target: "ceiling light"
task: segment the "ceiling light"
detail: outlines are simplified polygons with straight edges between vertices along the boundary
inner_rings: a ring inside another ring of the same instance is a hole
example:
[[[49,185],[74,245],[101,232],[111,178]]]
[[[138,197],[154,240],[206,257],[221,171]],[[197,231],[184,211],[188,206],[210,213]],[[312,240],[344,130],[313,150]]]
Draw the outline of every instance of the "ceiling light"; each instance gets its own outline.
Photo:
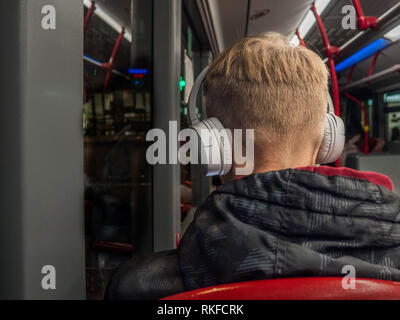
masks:
[[[317,0],[316,3],[316,8],[319,15],[323,15],[322,14],[332,0]]]
[[[123,25],[114,19],[105,9],[101,8],[98,3],[95,4],[96,8],[94,12],[94,13],[106,23],[115,30],[119,33],[121,32]],[[125,29],[124,38],[130,42],[132,41],[132,36],[130,31],[125,27]],[[83,4],[88,8],[90,8],[92,4],[92,0],[83,0]]]
[[[385,34],[384,36],[385,38],[390,40],[394,42],[400,40],[400,25],[398,25],[398,26],[394,28],[390,31]]]
[[[300,41],[296,35],[294,35],[291,40],[290,43],[291,45],[296,46],[300,45]]]
[[[336,66],[336,72],[340,72],[345,70],[349,68],[370,57],[376,53],[384,49],[390,45],[392,43],[388,40],[383,38],[380,38],[358,51],[348,58],[344,60]]]
[[[312,11],[310,10],[302,21],[299,27],[299,31],[301,38],[305,38],[308,33],[315,23],[316,22],[315,17]],[[321,15],[325,10],[329,4],[332,0],[317,0],[315,4],[318,14]],[[295,34],[290,41],[293,44],[300,44],[298,43],[300,42],[296,41],[297,36]]]
[[[315,18],[313,12],[309,11],[308,13],[301,24],[299,28],[299,32],[301,37],[304,38],[315,23]]]

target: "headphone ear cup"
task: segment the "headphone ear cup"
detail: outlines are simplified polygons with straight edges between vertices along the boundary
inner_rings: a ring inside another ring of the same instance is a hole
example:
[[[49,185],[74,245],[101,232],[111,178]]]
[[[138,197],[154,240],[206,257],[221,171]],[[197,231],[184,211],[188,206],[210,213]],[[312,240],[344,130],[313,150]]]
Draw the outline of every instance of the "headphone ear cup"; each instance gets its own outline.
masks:
[[[210,118],[190,127],[197,132],[199,139],[199,163],[207,165],[206,174],[208,176],[224,175],[230,172],[232,165],[232,138],[229,131],[225,129],[219,120],[215,118]]]
[[[316,162],[319,164],[326,164],[335,162],[340,157],[343,152],[345,140],[345,127],[342,119],[331,113],[327,113],[325,121],[324,134],[322,142],[318,153]]]

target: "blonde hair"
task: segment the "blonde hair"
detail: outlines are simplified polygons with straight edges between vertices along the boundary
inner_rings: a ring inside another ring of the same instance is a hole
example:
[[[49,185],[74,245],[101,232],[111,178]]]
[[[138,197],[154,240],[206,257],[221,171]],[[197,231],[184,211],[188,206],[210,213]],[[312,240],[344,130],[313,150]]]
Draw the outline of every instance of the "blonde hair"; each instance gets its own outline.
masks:
[[[256,136],[255,147],[260,143],[266,143],[295,145],[302,136],[320,141],[321,133],[314,128],[321,128],[327,109],[328,85],[328,70],[319,56],[313,52],[303,47],[290,45],[286,37],[276,33],[267,33],[260,36],[242,39],[216,57],[209,69],[204,86],[206,101],[207,117],[217,117],[227,129],[254,129]]]

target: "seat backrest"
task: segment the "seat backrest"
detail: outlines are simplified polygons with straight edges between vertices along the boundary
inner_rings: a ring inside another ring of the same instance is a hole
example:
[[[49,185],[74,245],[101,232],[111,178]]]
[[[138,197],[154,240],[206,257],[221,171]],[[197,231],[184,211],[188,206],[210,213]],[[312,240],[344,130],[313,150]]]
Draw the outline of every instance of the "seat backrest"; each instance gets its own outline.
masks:
[[[342,285],[343,278],[329,277],[322,278],[314,277],[308,278],[292,278],[252,281],[215,286],[181,293],[164,298],[163,300],[400,300],[400,282],[395,282],[371,279],[359,279],[355,280],[355,289],[344,289]]]
[[[359,153],[354,153],[347,156],[346,166],[355,170],[375,172],[388,176],[392,181],[394,185],[394,191],[400,195],[400,166],[398,165],[400,161],[400,154],[379,153],[366,155]]]
[[[400,140],[395,140],[397,141],[394,141],[390,143],[389,143],[387,147],[389,152],[392,154],[396,154],[396,155],[400,154]]]

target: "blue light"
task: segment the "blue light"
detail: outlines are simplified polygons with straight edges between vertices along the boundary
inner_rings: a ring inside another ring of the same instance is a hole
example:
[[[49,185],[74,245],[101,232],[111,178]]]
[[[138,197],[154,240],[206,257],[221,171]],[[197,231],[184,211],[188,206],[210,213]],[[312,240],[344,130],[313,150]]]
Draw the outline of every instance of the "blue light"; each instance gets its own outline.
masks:
[[[139,69],[131,68],[128,70],[129,74],[148,74],[148,70],[146,69]]]
[[[101,62],[88,56],[89,55],[84,54],[83,56],[89,60],[90,60],[98,64],[101,64]]]
[[[340,63],[336,66],[336,72],[340,72],[347,69],[368,58],[377,52],[385,48],[391,44],[392,42],[389,40],[382,38],[378,39],[354,54],[345,60]]]

